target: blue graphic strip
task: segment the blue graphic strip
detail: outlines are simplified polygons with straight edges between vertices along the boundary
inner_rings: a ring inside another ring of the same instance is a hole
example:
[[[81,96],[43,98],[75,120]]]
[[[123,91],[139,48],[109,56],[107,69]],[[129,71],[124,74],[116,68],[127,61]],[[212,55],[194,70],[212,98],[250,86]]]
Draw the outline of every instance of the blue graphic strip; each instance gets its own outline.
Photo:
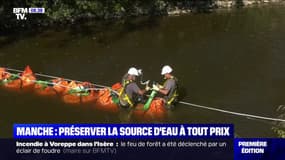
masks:
[[[26,138],[35,139],[42,138],[233,138],[234,133],[233,124],[14,124],[13,132],[14,138]]]
[[[285,158],[285,139],[281,139],[275,138],[277,139],[269,138],[238,138],[234,140],[234,159],[237,160],[251,160],[255,159],[262,160],[284,160]]]

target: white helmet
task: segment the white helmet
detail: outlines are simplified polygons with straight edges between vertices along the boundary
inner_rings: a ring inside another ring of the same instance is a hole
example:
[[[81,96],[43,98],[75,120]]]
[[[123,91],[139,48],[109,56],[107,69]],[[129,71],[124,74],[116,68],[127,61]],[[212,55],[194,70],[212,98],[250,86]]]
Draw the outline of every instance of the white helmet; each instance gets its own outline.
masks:
[[[166,73],[171,73],[172,72],[172,68],[168,65],[164,65],[166,66],[163,66],[161,73],[161,75],[168,74]]]
[[[139,76],[139,72],[136,68],[132,67],[128,70],[128,74],[130,75]]]

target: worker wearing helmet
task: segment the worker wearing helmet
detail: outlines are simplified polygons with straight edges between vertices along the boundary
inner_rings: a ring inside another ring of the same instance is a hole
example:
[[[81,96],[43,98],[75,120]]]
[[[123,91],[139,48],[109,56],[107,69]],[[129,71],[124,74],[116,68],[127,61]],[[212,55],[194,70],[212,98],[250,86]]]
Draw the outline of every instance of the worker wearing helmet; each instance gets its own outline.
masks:
[[[138,103],[145,92],[147,90],[141,90],[138,86],[135,81],[137,76],[141,75],[141,70],[139,70],[133,67],[131,67],[128,71],[123,77],[122,82],[123,89],[121,90],[119,94],[120,104],[123,107],[132,107],[137,103]]]
[[[178,94],[177,91],[178,86],[177,82],[177,78],[172,75],[172,73],[173,69],[168,65],[164,65],[161,72],[161,75],[163,75],[165,80],[164,84],[162,86],[160,85],[155,85],[154,84],[153,89],[157,91],[163,95],[163,99],[166,107],[168,108],[172,108],[174,103],[177,101]]]

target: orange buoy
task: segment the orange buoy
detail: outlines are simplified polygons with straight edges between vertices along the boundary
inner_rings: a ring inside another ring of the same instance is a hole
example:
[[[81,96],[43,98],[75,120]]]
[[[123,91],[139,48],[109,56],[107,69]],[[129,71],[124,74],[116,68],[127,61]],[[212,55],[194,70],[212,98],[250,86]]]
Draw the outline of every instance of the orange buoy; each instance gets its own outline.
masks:
[[[167,116],[167,110],[165,109],[163,100],[159,99],[154,99],[151,104],[148,110],[144,110],[143,108],[143,104],[138,104],[133,112],[133,117],[138,120],[141,121],[157,121],[165,119]]]
[[[93,90],[89,90],[89,92],[87,96],[86,93],[81,94],[81,99],[82,103],[91,103],[96,102],[97,98],[98,98],[98,94]],[[83,83],[76,85],[80,88],[92,88],[92,84],[89,82],[83,82]]]
[[[20,79],[13,80],[9,80],[9,79],[11,76],[11,74],[5,71],[7,70],[4,68],[0,68],[0,80],[1,80],[4,87],[10,89],[20,89],[22,86],[22,80]]]
[[[90,93],[89,95],[82,95],[79,93],[75,94],[68,94],[63,96],[63,100],[65,103],[72,104],[86,104],[94,102],[96,102],[97,98],[95,94]]]
[[[165,119],[167,115],[167,111],[165,107],[164,108],[164,103],[162,99],[157,99],[153,100],[149,109],[147,112],[148,114],[148,112],[155,116],[155,119],[160,120]]]
[[[5,77],[8,81],[5,83],[4,84],[5,88],[12,89],[25,89],[25,90],[29,89],[29,90],[34,88],[35,81],[36,79],[30,67],[28,65],[23,72],[19,75],[16,77],[20,79],[10,80],[9,79],[12,75],[8,73],[4,72],[5,73],[6,73]]]
[[[65,103],[72,104],[80,104],[81,102],[81,97],[76,95],[70,94],[65,95],[63,96],[63,100]]]
[[[22,81],[22,88],[28,87],[34,85],[36,79],[34,75],[32,70],[31,69],[29,65],[27,66],[26,67],[24,71],[21,75],[20,78]]]
[[[81,93],[67,94],[63,96],[63,100],[65,103],[72,104],[84,104],[95,103],[97,99],[97,97],[96,93],[93,93],[91,92],[87,95],[85,95]]]
[[[96,101],[98,97],[97,93],[93,91],[90,91],[89,95],[85,96],[82,96],[81,100],[83,101],[81,102],[85,104],[86,103],[91,103],[96,102]]]
[[[81,97],[79,93],[70,94],[69,91],[72,89],[77,87],[77,86],[76,82],[72,81],[65,87],[64,93],[63,91],[64,97],[63,95],[63,100],[65,103],[74,104],[80,104],[81,102]]]
[[[74,104],[88,103],[95,102],[97,99],[97,94],[93,91],[81,93],[80,90],[80,88],[85,88],[85,86],[90,86],[90,83],[88,82],[81,83],[77,84],[73,81],[67,85],[65,92],[64,90],[64,94],[63,99],[65,103]],[[72,93],[72,89],[74,89],[76,91],[73,93]],[[76,90],[76,88],[77,89],[79,89],[77,93]]]
[[[36,94],[44,96],[53,96],[57,95],[57,94],[56,90],[52,87],[48,86],[47,87],[43,87],[43,86],[39,84],[35,84],[34,86],[34,90]]]
[[[111,89],[112,87],[112,90],[118,91],[119,90],[124,86],[120,85],[122,84],[118,82],[119,83],[114,83],[116,84],[112,85]]]
[[[77,86],[76,82],[72,81],[69,83],[67,83],[69,84],[62,87],[65,88],[64,93],[64,94],[68,94],[70,90],[76,88]]]
[[[5,68],[0,68],[0,80],[2,80],[6,79],[6,75],[7,75]]]
[[[58,79],[53,79],[52,81],[54,84],[53,88],[58,94],[62,94],[66,92],[68,86],[68,82],[61,78],[56,78]]]
[[[22,87],[22,80],[21,79],[17,79],[12,81],[11,81],[4,84],[5,88],[11,89],[15,90],[13,89],[21,89]]]
[[[98,94],[98,103],[100,103],[102,105],[108,105],[113,103],[112,100],[112,98],[109,90],[107,89],[103,89],[99,91]]]
[[[96,107],[98,110],[102,110],[102,111],[115,113],[119,111],[119,109],[118,105],[117,105],[113,103],[111,94],[110,90],[106,88],[107,89],[103,89],[98,92],[98,96],[97,100]]]

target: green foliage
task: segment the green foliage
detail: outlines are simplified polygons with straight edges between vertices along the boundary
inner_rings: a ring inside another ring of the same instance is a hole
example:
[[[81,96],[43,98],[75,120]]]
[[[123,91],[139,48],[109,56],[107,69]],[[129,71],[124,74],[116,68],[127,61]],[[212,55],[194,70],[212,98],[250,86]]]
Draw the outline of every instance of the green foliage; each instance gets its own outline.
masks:
[[[147,12],[154,8],[157,8],[157,10],[163,9],[162,6],[167,3],[166,0],[50,0],[52,1],[44,0],[27,0],[18,4],[11,4],[14,6],[19,5],[17,6],[36,7],[42,7],[46,8],[46,13],[47,17],[53,20],[67,20],[78,17],[87,16],[95,17],[104,18],[127,16],[138,15],[144,11],[141,10],[146,10],[143,12]],[[7,2],[8,5],[12,2]]]
[[[274,127],[272,128],[274,132],[279,136],[277,137],[284,138],[285,138],[285,130],[280,128]]]
[[[3,7],[0,6],[0,14],[5,12],[4,10],[10,11],[12,7],[44,7],[46,12],[44,17],[52,21],[58,22],[65,21],[71,21],[75,20],[79,18],[101,18],[105,19],[126,17],[130,16],[149,15],[156,15],[167,14],[167,9],[171,8],[178,5],[182,6],[190,4],[195,4],[192,2],[196,2],[196,0],[27,0],[23,1],[4,1]],[[10,12],[11,16],[7,18],[12,20],[15,16]],[[205,0],[208,1],[213,1],[211,0]],[[42,19],[42,17],[37,20]]]
[[[97,13],[102,7],[103,9],[103,4],[99,2],[95,1],[82,0],[80,1],[76,1],[75,3],[77,6],[78,11],[85,12]]]

